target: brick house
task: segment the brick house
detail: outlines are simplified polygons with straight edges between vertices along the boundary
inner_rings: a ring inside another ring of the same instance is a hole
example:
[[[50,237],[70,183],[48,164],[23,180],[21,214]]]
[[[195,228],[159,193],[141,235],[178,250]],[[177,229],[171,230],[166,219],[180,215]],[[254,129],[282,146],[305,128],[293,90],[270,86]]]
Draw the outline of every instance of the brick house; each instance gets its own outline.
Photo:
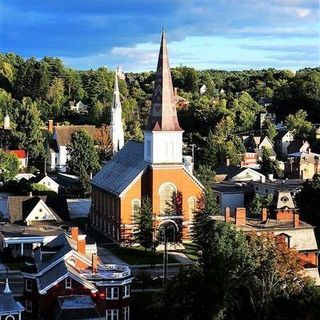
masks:
[[[108,265],[102,264],[96,253],[97,252],[96,245],[92,245],[86,243],[85,235],[79,235],[78,228],[73,227],[70,235],[62,234],[52,241],[38,250],[34,254],[34,264],[27,270],[23,273],[24,283],[24,293],[26,317],[30,319],[35,319],[39,318],[52,319],[54,314],[61,314],[64,306],[71,304],[75,307],[79,304],[79,300],[84,301],[90,305],[91,300],[94,304],[94,308],[89,306],[91,311],[93,311],[101,317],[110,320],[129,320],[130,314],[130,285],[133,278],[129,267],[122,265]]]

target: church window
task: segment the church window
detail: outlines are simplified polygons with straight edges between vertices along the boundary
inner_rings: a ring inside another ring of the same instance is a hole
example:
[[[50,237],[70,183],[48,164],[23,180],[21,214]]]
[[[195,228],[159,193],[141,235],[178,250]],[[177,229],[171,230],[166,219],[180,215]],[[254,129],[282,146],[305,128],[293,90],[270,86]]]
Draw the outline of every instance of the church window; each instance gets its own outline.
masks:
[[[194,214],[196,207],[196,198],[194,197],[190,197],[188,200],[189,217],[190,222],[191,221],[193,220]]]
[[[115,300],[119,299],[119,288],[117,287],[107,287],[106,290],[106,299],[109,300]]]
[[[151,157],[151,142],[149,139],[147,142],[147,156],[150,157]]]
[[[173,202],[175,201],[176,191],[176,187],[172,184],[168,183],[164,183],[166,184],[161,185],[159,192],[160,196],[160,214],[168,214],[169,212],[172,214],[171,210],[172,212],[173,206]]]
[[[123,320],[129,320],[130,318],[130,307],[128,306],[124,307],[123,307],[122,311],[123,315]]]
[[[141,204],[139,199],[133,199],[132,202],[132,216],[131,218],[133,223],[136,223],[136,219],[139,212],[140,206]]]
[[[66,278],[65,281],[65,288],[67,289],[71,289],[72,287],[72,279],[70,278]]]
[[[32,280],[30,279],[26,279],[25,285],[26,291],[30,291],[28,292],[32,291]]]
[[[8,315],[5,319],[6,320],[15,320],[15,319],[12,315]]]
[[[110,309],[106,310],[106,319],[109,320],[118,320],[119,318],[119,316],[118,309]]]

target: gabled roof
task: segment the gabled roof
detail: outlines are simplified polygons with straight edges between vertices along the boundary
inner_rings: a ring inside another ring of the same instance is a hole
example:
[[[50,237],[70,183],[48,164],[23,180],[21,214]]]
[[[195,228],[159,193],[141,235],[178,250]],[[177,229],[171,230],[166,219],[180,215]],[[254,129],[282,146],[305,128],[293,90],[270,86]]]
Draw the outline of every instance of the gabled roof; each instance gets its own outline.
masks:
[[[39,174],[41,175],[38,175],[34,177],[33,176],[30,180],[31,183],[39,183],[45,178],[49,179],[51,181],[56,184],[59,184],[49,176],[44,174]]]
[[[146,130],[151,131],[157,130],[158,131],[182,131],[179,124],[176,109],[174,93],[172,82],[171,73],[169,63],[168,53],[166,43],[166,36],[163,31],[162,36],[161,43],[158,60],[156,75],[152,100],[152,105],[150,113]]]
[[[280,140],[288,133],[290,133],[292,137],[293,137],[293,136],[290,131],[286,130],[280,130],[280,132],[279,130],[277,134],[274,139],[275,140]]]
[[[22,221],[24,220],[41,199],[50,209],[52,211],[63,220],[69,220],[69,213],[67,203],[65,198],[55,194],[49,194],[51,195],[31,196],[9,196],[7,201],[8,205],[8,209],[9,219],[11,223]]]
[[[310,143],[308,141],[300,139],[294,139],[289,145],[287,149],[287,152],[290,154],[298,152],[304,151],[306,150],[301,150],[302,147],[305,146],[307,150],[310,145]]]
[[[95,126],[91,125],[72,125],[70,126],[55,126],[54,129],[56,138],[58,145],[62,146],[66,146],[70,144],[71,142],[71,137],[73,133],[79,130],[83,129],[87,131],[90,135],[91,137],[95,139],[96,134],[97,130]]]
[[[257,171],[252,169],[253,168],[235,166],[231,165],[232,166],[221,166],[216,169],[216,175],[226,175],[226,180],[230,180],[234,178],[241,173],[245,171],[249,171],[250,172],[258,175],[262,177],[264,176],[264,175]]]
[[[93,177],[92,181],[92,185],[100,188],[118,196],[141,174],[148,168],[148,164],[144,160],[144,147],[143,143],[138,142],[134,141],[128,141],[122,149]]]

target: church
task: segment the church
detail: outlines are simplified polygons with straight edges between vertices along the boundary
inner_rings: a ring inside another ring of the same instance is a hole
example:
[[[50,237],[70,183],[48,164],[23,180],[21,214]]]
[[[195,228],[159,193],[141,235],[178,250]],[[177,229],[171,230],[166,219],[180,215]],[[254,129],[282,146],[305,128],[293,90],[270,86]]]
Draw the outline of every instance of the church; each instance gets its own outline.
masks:
[[[167,48],[166,43],[166,36],[163,31],[159,54],[151,108],[147,125],[144,131],[144,142],[128,141],[121,149],[118,142],[116,149],[120,148],[114,156],[92,179],[92,201],[91,216],[92,224],[116,242],[129,242],[134,240],[134,234],[136,223],[135,219],[136,213],[144,199],[150,199],[154,216],[156,237],[163,227],[170,231],[169,242],[179,242],[189,238],[194,212],[198,197],[203,193],[203,186],[183,163],[183,143],[182,139],[183,131],[179,124],[176,108]],[[120,108],[118,96],[115,100]]]

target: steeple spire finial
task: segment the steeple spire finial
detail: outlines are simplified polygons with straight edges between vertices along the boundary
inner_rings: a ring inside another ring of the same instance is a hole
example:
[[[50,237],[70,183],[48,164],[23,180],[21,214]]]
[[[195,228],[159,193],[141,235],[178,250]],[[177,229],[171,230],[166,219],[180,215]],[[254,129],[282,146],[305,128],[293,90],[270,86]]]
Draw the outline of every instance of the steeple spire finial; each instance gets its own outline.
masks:
[[[171,73],[170,69],[166,39],[166,34],[163,28],[162,33],[161,42],[158,60],[156,75],[152,100],[152,105],[150,113],[146,130],[151,131],[157,130],[158,131],[182,131],[179,125],[176,109],[173,88]]]
[[[11,294],[12,292],[9,286],[8,277],[8,276],[7,274],[5,287],[3,293],[6,294]]]

